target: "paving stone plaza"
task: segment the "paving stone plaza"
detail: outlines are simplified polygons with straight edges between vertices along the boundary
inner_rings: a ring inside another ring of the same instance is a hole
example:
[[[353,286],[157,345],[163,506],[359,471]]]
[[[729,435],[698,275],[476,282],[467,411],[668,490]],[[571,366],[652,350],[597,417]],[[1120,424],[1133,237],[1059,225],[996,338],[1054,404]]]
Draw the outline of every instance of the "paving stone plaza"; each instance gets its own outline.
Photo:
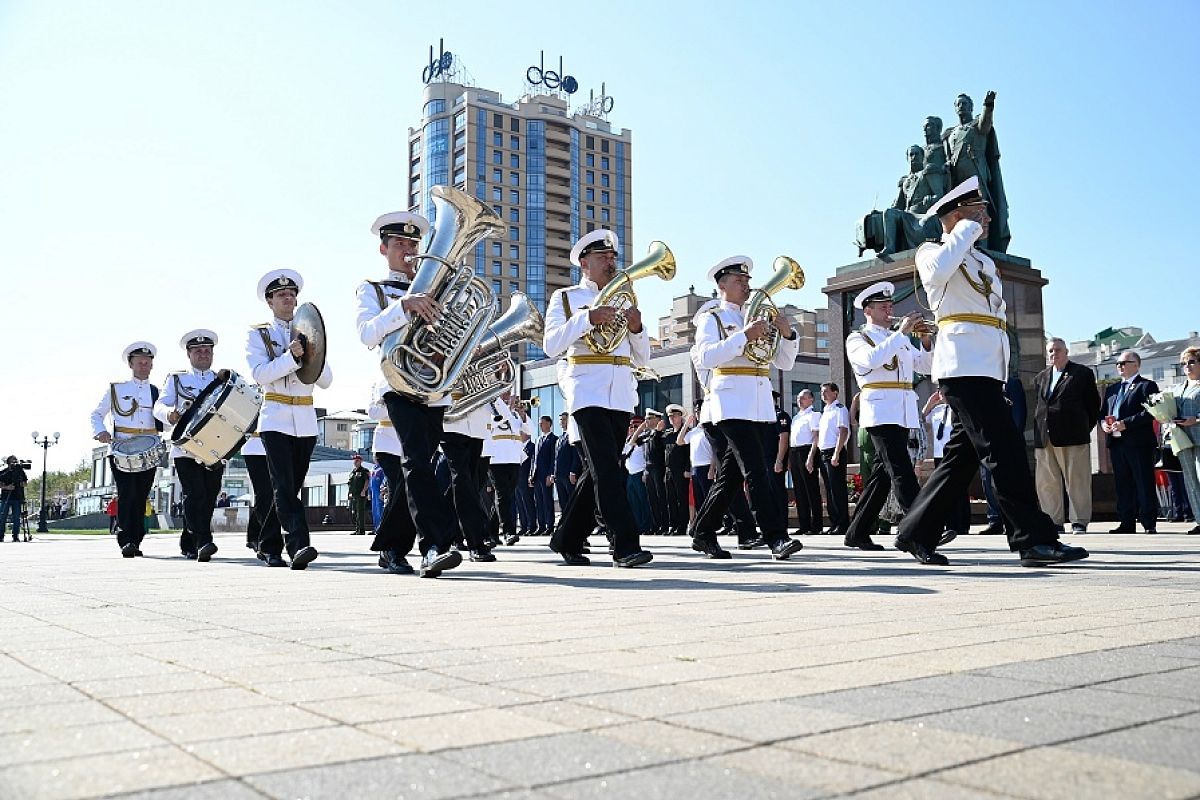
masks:
[[[1200,538],[1181,535],[1186,526],[1164,524],[1159,536],[1068,536],[1093,551],[1092,559],[1063,568],[1021,569],[998,537],[966,536],[944,548],[952,568],[923,568],[902,553],[848,551],[833,537],[809,537],[793,562],[772,562],[762,549],[713,563],[690,551],[680,538],[648,538],[655,562],[639,570],[564,567],[538,538],[499,550],[497,564],[466,564],[436,581],[390,575],[377,569],[362,537],[324,533],[313,538],[322,555],[306,572],[264,568],[233,535],[217,537],[221,552],[207,566],[178,558],[173,536],[149,536],[143,559],[122,560],[108,536],[56,536],[0,547],[0,797],[9,798],[582,798],[1168,798],[1200,798]]]

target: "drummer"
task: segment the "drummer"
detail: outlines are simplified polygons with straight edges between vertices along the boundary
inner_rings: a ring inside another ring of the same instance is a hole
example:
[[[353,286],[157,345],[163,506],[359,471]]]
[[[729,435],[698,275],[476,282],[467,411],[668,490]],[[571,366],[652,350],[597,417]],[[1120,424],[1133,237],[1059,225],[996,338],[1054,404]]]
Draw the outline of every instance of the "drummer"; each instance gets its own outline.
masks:
[[[207,563],[217,551],[211,528],[213,511],[222,483],[224,464],[220,460],[210,468],[178,446],[173,446],[170,454],[183,494],[184,529],[180,537],[181,553],[186,558]],[[216,375],[211,369],[214,348],[217,343],[217,335],[209,329],[196,329],[184,334],[180,341],[190,363],[189,369],[170,373],[160,397],[154,405],[154,416],[170,429],[175,427],[184,413],[206,387],[215,380]]]
[[[265,300],[273,315],[271,321],[250,327],[246,345],[247,360],[253,377],[264,393],[264,401],[257,426],[266,455],[282,536],[269,536],[265,529],[259,543],[259,550],[268,565],[280,561],[285,540],[293,570],[303,570],[319,553],[311,546],[304,505],[299,497],[307,474],[310,458],[316,444],[317,424],[313,400],[313,386],[296,377],[307,348],[293,326],[298,294],[303,286],[303,279],[297,272],[287,269],[275,269],[265,274],[258,283],[257,295]],[[329,388],[333,379],[327,362],[314,383],[321,388]]]
[[[148,382],[157,348],[147,341],[135,341],[122,351],[122,358],[132,372],[131,379],[110,384],[90,416],[93,438],[101,443],[110,445],[109,463],[117,490],[117,541],[123,557],[130,558],[143,555],[139,547],[145,534],[145,507],[165,448],[158,436],[162,426],[153,418],[153,407],[159,395],[158,388]],[[112,443],[130,440],[137,437],[145,440],[118,453],[119,459],[113,455]],[[112,423],[111,433],[106,426],[106,416]]]

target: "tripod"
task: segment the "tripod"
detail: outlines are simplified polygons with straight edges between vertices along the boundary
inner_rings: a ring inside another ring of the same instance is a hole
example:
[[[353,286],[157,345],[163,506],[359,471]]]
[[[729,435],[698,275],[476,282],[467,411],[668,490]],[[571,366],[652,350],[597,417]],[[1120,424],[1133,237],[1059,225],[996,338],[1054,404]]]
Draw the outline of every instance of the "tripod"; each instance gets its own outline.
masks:
[[[27,502],[22,501],[22,504],[20,514],[20,524],[22,536],[22,541],[27,542],[31,542],[33,537],[32,536],[29,525],[29,520],[27,514]]]

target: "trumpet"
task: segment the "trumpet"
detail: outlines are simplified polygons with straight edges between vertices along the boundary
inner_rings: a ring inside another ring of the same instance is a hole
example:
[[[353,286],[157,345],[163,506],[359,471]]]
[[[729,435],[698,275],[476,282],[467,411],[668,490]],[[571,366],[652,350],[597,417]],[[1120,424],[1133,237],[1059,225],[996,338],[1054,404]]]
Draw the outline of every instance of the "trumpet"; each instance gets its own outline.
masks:
[[[938,327],[936,321],[923,319],[919,319],[910,332],[914,334],[920,335],[924,334],[933,335],[938,332]],[[906,317],[904,316],[892,316],[888,318],[892,323],[892,329],[898,329],[900,324]]]
[[[527,400],[522,400],[519,405],[521,410],[527,414],[530,413],[532,409],[540,407],[540,396],[535,396]]]

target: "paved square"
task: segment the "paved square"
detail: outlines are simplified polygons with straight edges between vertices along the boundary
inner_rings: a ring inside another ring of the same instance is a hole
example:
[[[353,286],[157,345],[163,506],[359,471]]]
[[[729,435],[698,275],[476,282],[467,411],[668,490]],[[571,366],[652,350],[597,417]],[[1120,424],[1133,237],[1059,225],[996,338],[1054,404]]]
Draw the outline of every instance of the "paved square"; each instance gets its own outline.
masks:
[[[1092,559],[1066,568],[1022,569],[996,537],[962,537],[944,550],[955,566],[924,569],[902,553],[845,551],[834,537],[807,537],[805,550],[782,564],[758,549],[722,563],[703,559],[678,538],[648,538],[655,562],[639,570],[563,567],[537,537],[499,550],[496,564],[467,564],[435,581],[377,571],[365,538],[339,533],[313,537],[323,556],[304,572],[264,568],[233,535],[221,536],[215,561],[200,565],[175,556],[173,535],[150,536],[142,559],[122,559],[109,538],[57,536],[0,546],[0,798],[343,798],[347,797],[950,798],[1200,798],[1200,540],[1167,523],[1158,536],[1071,536],[1094,552]]]

